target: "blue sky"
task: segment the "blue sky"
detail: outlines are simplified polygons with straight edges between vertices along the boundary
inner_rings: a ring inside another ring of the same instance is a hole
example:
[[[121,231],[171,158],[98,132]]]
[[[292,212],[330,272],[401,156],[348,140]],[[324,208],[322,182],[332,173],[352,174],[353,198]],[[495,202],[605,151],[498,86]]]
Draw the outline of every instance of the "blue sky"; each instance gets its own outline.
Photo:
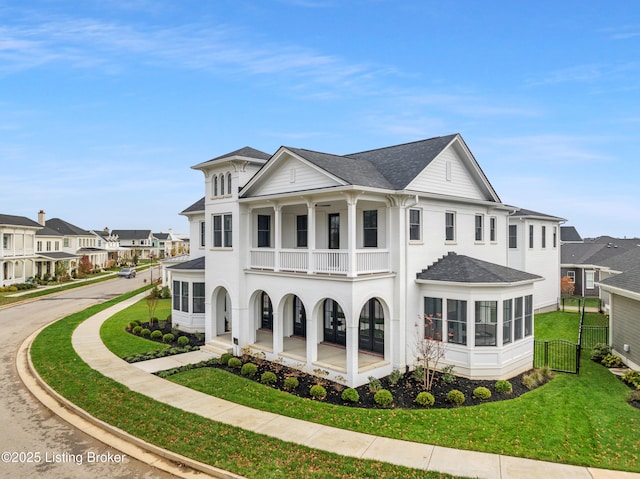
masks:
[[[343,154],[460,132],[504,203],[564,217],[583,235],[640,236],[640,1],[586,1],[354,0],[112,0],[108,1],[0,0],[0,212],[35,218],[39,209],[86,229],[104,228],[188,231],[187,220],[178,213],[203,195],[203,175],[189,167],[246,145],[271,153],[283,145]]]

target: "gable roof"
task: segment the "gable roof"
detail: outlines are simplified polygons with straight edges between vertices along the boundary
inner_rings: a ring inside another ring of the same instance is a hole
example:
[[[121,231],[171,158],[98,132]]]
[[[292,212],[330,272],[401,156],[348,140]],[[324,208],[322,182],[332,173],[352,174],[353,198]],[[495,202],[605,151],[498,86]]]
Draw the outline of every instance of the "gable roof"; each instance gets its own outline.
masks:
[[[66,236],[93,236],[90,232],[80,228],[59,218],[53,218],[46,221],[45,225],[50,228]]]
[[[537,212],[532,210],[529,210],[524,208],[514,207],[516,208],[512,216],[515,217],[525,217],[538,219],[549,220],[562,221],[566,221],[566,219],[544,213]]]
[[[36,236],[60,236],[60,237],[64,236],[64,234],[47,226],[43,226],[45,227],[41,227],[41,229],[36,232]]]
[[[612,287],[617,288],[635,293],[640,293],[640,267],[636,267],[626,272],[612,276],[597,283],[605,288],[602,289],[609,289],[606,287]]]
[[[133,240],[148,239],[151,235],[151,230],[112,230],[110,234],[118,236],[120,240]]]
[[[20,216],[10,215],[4,214],[0,214],[0,225],[7,226],[18,226],[32,228],[42,228],[42,225],[26,217]]]
[[[428,281],[437,281],[469,284],[473,283],[486,284],[508,284],[530,282],[544,279],[540,276],[463,255],[459,255],[454,252],[451,252],[417,274],[417,280]]]
[[[402,190],[459,135],[452,134],[446,136],[436,137],[424,140],[392,146],[346,155],[348,157],[365,160],[376,168],[395,190]]]

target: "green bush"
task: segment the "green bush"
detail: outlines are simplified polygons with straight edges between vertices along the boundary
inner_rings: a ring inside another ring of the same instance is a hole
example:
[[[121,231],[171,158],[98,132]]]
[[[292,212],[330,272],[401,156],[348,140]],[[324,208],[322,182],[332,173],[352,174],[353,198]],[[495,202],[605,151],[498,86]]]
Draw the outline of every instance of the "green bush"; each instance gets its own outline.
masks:
[[[241,375],[246,376],[252,377],[256,374],[258,370],[257,366],[253,363],[248,362],[241,366]]]
[[[143,328],[142,330],[141,328],[140,335],[143,337],[149,337],[151,333],[151,331],[147,328]]]
[[[431,393],[422,391],[424,392],[417,393],[419,394],[416,397],[415,402],[421,406],[426,407],[432,406],[435,402],[435,398],[434,397]]]
[[[261,376],[261,383],[266,384],[272,384],[276,382],[277,378],[276,374],[270,371],[266,371],[268,372],[264,372]]]
[[[601,362],[605,367],[610,368],[619,368],[624,366],[624,364],[622,360],[619,356],[611,354],[607,354],[602,360]]]
[[[403,373],[398,369],[393,369],[390,375],[389,376],[389,383],[392,385],[397,385],[400,380],[402,379],[403,375]]]
[[[322,386],[317,384],[311,387],[309,392],[310,396],[316,399],[322,400],[326,397],[327,393],[326,389]]]
[[[473,392],[473,396],[477,398],[477,399],[486,400],[490,398],[491,396],[491,392],[488,388],[481,386],[480,387],[476,387]]]
[[[179,336],[177,342],[179,346],[183,347],[189,344],[190,342],[189,338],[186,336]]]
[[[357,403],[359,400],[359,394],[357,390],[353,388],[347,388],[342,392],[341,397],[342,400],[354,403]]]
[[[628,401],[629,403],[634,402],[640,402],[640,391],[639,389],[635,389],[637,390],[630,391],[628,397]]]
[[[236,368],[241,368],[242,364],[241,360],[240,359],[235,357],[231,357],[228,361],[228,364],[227,362],[228,367],[238,369]]]
[[[132,331],[133,331],[134,334],[139,335],[140,335],[143,328],[142,327],[138,325],[139,326],[135,326]]]
[[[171,343],[174,341],[175,337],[172,333],[167,333],[162,336],[163,343]]]
[[[453,365],[449,365],[442,368],[441,377],[442,381],[446,384],[453,384],[455,381],[456,377],[454,373],[454,367]]]
[[[151,340],[152,339],[157,340],[163,337],[163,335],[162,331],[158,330],[155,330],[150,333]]]
[[[292,390],[296,389],[299,385],[299,381],[296,377],[290,376],[291,377],[286,377],[284,380],[284,389],[287,390]]]
[[[219,361],[221,365],[228,365],[228,361],[233,357],[233,355],[229,353],[225,353],[220,356]]]
[[[446,397],[449,402],[453,403],[457,406],[461,405],[465,402],[466,398],[465,399],[464,393],[456,389],[452,389],[454,390],[449,391]]]
[[[499,392],[505,394],[509,394],[513,391],[512,385],[509,381],[505,380],[497,380],[495,384],[495,390]]]
[[[636,388],[636,389],[640,389],[640,371],[635,371],[631,370],[627,372],[621,377],[621,378],[623,382]]]
[[[593,348],[591,354],[591,359],[600,363],[604,357],[611,353],[611,349],[609,345],[604,343],[597,343]]]
[[[390,406],[393,402],[393,397],[390,391],[383,389],[379,389],[374,396],[374,402],[379,405],[385,407]]]
[[[381,381],[377,378],[373,376],[371,376],[367,379],[369,379],[369,391],[374,393],[378,391],[382,388]]]

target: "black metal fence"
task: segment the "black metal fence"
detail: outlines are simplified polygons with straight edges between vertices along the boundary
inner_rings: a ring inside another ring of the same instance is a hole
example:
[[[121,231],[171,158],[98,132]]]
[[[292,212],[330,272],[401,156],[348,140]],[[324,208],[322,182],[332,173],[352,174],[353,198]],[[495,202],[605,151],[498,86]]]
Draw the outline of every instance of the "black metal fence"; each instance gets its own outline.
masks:
[[[556,371],[571,373],[579,373],[580,363],[580,348],[579,344],[564,340],[554,340],[550,341],[534,340],[534,367],[537,368],[547,366]]]
[[[608,344],[609,338],[609,326],[593,326],[583,325],[581,328],[581,347],[587,349],[593,349],[597,343],[601,343]]]

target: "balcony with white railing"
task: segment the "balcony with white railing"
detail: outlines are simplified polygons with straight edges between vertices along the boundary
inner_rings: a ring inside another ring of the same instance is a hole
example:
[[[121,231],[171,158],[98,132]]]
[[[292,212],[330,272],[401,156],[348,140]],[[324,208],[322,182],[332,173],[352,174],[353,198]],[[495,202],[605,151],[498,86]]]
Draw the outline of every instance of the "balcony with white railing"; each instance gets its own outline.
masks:
[[[277,250],[270,248],[255,248],[250,250],[250,268],[253,269],[292,272],[331,274],[353,276],[359,275],[390,272],[390,252],[386,249],[359,249],[352,252],[355,259],[353,263],[353,270],[350,270],[351,260],[349,250],[321,249],[309,250],[299,249],[287,249]]]

